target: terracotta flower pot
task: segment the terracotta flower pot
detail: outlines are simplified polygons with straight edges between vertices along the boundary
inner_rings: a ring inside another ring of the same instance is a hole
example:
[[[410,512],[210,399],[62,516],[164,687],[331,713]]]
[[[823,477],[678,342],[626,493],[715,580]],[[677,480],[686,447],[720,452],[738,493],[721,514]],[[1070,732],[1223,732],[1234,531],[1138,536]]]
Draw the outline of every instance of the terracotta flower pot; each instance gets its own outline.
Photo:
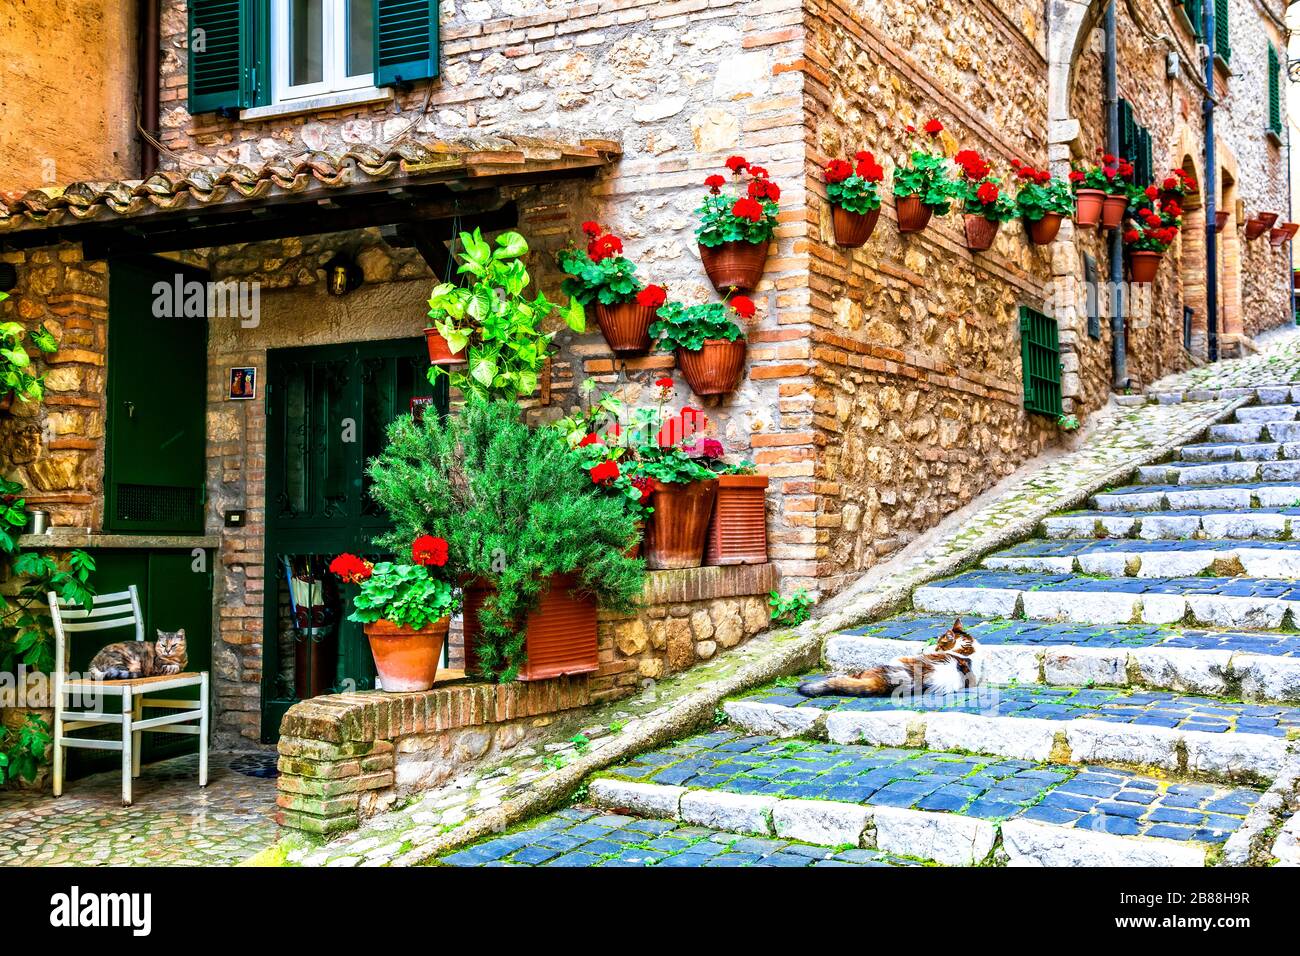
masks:
[[[973,251],[985,251],[991,247],[1001,223],[980,215],[967,213],[963,215],[967,248]]]
[[[433,327],[423,329],[431,365],[449,366],[463,364],[467,361],[466,350],[456,353],[452,352],[444,336]]]
[[[647,523],[644,550],[647,569],[655,570],[694,568],[702,564],[708,528],[717,493],[718,483],[717,478],[686,483],[664,483],[657,481],[651,503],[653,510]]]
[[[1158,252],[1147,250],[1134,250],[1129,253],[1129,266],[1130,280],[1135,283],[1150,283],[1155,279],[1163,254]]]
[[[1077,190],[1075,194],[1076,208],[1074,220],[1076,226],[1082,228],[1095,228],[1101,220],[1106,194],[1103,190],[1087,188]]]
[[[364,625],[376,667],[384,691],[394,693],[430,690],[435,681],[444,641],[448,632],[450,617],[448,616],[419,630],[414,630],[382,620]]]
[[[922,231],[928,224],[934,212],[933,207],[924,204],[917,195],[896,198],[896,213],[898,221],[898,228],[900,233],[913,233]]]
[[[742,339],[731,341],[716,339],[706,339],[699,351],[676,349],[676,359],[685,379],[695,393],[700,396],[725,394],[734,390],[743,370],[746,352],[746,342]]]
[[[716,499],[707,537],[705,565],[716,566],[766,563],[768,559],[766,527],[766,491],[769,481],[766,475],[720,475],[717,480],[718,486]]]
[[[1245,239],[1252,240],[1258,238],[1268,231],[1278,219],[1278,213],[1265,212],[1258,214],[1247,221],[1245,229]]]
[[[612,351],[619,355],[639,355],[648,352],[651,346],[649,328],[654,319],[655,310],[632,301],[610,305],[595,303],[596,320],[602,334]]]
[[[1216,233],[1222,232],[1228,223],[1230,215],[1229,211],[1225,210],[1217,210],[1215,214],[1215,229]]]
[[[1107,229],[1116,229],[1122,225],[1125,212],[1129,204],[1128,196],[1118,195],[1106,195],[1103,203],[1102,218],[1102,226]]]
[[[568,674],[590,673],[598,669],[597,636],[597,605],[593,596],[576,594],[577,580],[576,575],[556,575],[551,581],[537,608],[527,616],[525,626],[525,657],[517,678],[522,681],[540,680]],[[488,582],[476,581],[464,587],[464,612],[463,623],[466,674],[477,675],[479,660],[476,648],[481,630],[478,617],[479,611],[492,589]]]
[[[701,261],[716,290],[725,293],[733,288],[740,293],[748,293],[757,287],[765,267],[770,241],[752,243],[742,240],[721,243],[716,247],[699,246]]]
[[[1037,245],[1047,245],[1054,241],[1059,232],[1060,226],[1063,219],[1062,213],[1045,213],[1039,220],[1024,219],[1024,224],[1031,243]]]
[[[1292,239],[1300,228],[1300,224],[1287,222],[1270,230],[1270,244],[1275,247],[1279,247]]]
[[[832,206],[832,219],[836,244],[844,248],[858,248],[864,245],[871,235],[877,223],[880,213],[879,207],[866,213],[856,213],[837,206]]]

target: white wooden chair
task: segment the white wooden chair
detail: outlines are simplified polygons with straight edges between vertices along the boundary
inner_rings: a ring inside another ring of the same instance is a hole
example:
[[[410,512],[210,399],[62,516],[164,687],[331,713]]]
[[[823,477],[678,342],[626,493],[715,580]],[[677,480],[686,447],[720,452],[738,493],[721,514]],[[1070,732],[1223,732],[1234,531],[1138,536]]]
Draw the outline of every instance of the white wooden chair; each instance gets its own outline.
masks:
[[[140,745],[142,732],[199,735],[199,787],[207,786],[208,766],[209,672],[190,672],[135,679],[113,680],[67,679],[67,639],[71,634],[131,627],[135,641],[144,641],[144,625],[136,587],[132,585],[125,591],[96,596],[90,609],[58,598],[54,591],[47,594],[56,640],[53,696],[54,700],[53,791],[56,797],[62,794],[64,771],[64,748],[75,747],[122,752],[122,802],[128,806],[132,801],[132,779],[140,774]],[[113,724],[121,726],[119,740],[68,737],[68,731]],[[199,687],[199,701],[147,698],[145,695],[185,687]],[[66,710],[65,696],[73,694],[90,697],[99,709]],[[178,711],[142,720],[145,706]],[[109,712],[108,703],[112,697],[120,698],[120,708]]]

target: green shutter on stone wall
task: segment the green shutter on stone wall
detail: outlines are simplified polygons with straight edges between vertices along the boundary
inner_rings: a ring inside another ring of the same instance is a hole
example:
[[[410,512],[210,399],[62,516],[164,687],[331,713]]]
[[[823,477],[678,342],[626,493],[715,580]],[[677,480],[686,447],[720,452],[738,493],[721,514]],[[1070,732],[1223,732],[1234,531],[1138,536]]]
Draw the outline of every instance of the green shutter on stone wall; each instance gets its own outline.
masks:
[[[1026,306],[1020,306],[1020,327],[1025,409],[1030,412],[1056,417],[1062,414],[1061,370],[1058,326],[1056,321],[1043,313]]]
[[[1184,12],[1192,26],[1194,36],[1198,39],[1203,39],[1204,32],[1202,0],[1184,0],[1183,5]]]
[[[439,0],[374,0],[375,82],[377,86],[387,86],[437,77],[439,73]]]
[[[1280,136],[1282,131],[1281,108],[1281,64],[1278,52],[1272,43],[1269,43],[1267,57],[1268,81],[1268,130]]]
[[[1215,55],[1226,63],[1230,62],[1231,54],[1229,26],[1229,0],[1215,0]]]
[[[254,0],[189,0],[188,41],[188,75],[189,113],[194,114],[243,108],[253,105],[255,53],[253,39]]]

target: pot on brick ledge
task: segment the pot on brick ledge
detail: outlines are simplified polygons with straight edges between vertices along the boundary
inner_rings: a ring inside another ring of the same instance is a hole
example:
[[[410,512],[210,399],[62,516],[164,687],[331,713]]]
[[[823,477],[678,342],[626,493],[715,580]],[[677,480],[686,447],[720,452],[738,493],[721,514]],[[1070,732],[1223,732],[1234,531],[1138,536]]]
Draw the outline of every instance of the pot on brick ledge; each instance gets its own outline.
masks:
[[[450,621],[449,615],[418,630],[381,620],[365,624],[364,629],[368,639],[378,675],[384,691],[392,693],[426,691],[434,685]]]
[[[734,290],[741,293],[751,292],[757,287],[764,271],[770,243],[769,239],[755,244],[744,240],[722,242],[716,246],[698,245],[701,261],[710,280],[717,291],[724,294]]]
[[[612,351],[620,356],[645,354],[651,347],[649,328],[654,319],[655,309],[631,301],[609,305],[595,303],[596,320],[603,336]]]
[[[722,566],[765,563],[768,559],[766,528],[766,493],[769,481],[767,475],[723,474],[718,477],[717,494],[707,536],[705,559],[705,566]]]
[[[747,347],[744,338],[731,341],[720,339],[705,339],[700,350],[694,351],[680,348],[675,350],[676,359],[685,379],[696,395],[703,396],[726,394],[734,390],[743,371]]]
[[[599,665],[597,650],[597,605],[593,596],[578,594],[576,575],[559,575],[552,577],[536,608],[526,616],[524,658],[519,670],[519,680],[528,681],[595,672]],[[478,613],[493,590],[490,581],[476,580],[464,586],[463,626],[466,674],[477,677],[479,662],[477,647],[481,633]]]
[[[671,570],[700,567],[703,561],[707,533],[718,489],[718,479],[666,483],[656,480],[650,505],[653,510],[648,519],[643,551],[647,568],[654,570]]]

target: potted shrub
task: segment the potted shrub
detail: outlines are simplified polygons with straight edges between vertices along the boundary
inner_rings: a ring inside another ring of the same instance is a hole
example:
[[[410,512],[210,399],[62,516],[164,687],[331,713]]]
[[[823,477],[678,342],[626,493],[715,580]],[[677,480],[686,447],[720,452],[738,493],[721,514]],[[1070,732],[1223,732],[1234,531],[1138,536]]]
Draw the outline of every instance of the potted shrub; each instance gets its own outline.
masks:
[[[37,375],[32,367],[32,362],[27,350],[28,345],[45,354],[56,352],[58,346],[54,336],[42,325],[30,331],[17,322],[1,322],[0,327],[0,411],[7,412],[12,408],[15,399],[23,403],[41,401],[44,393],[44,375]],[[4,301],[8,295],[0,291],[0,301]]]
[[[1070,174],[1070,180],[1074,187],[1076,203],[1075,224],[1082,228],[1096,227],[1099,223],[1106,228],[1117,228],[1122,224],[1125,211],[1129,205],[1128,179],[1132,174],[1132,166],[1125,159],[1109,154],[1103,154],[1100,163],[1081,169],[1075,169]]]
[[[946,215],[951,207],[956,185],[948,175],[947,161],[942,153],[914,147],[910,151],[907,161],[896,165],[892,187],[896,202],[896,211],[900,233],[912,233],[922,231],[934,214]],[[939,120],[931,119],[923,127],[924,133],[932,139],[937,138],[944,128]],[[911,135],[917,132],[910,124],[904,128]]]
[[[623,250],[622,240],[612,233],[604,232],[597,223],[588,221],[581,226],[589,241],[585,248],[570,248],[558,253],[557,262],[566,276],[561,285],[563,292],[584,307],[593,306],[597,323],[607,343],[617,355],[639,355],[648,351],[651,343],[648,331],[656,308],[662,304],[662,298],[643,304],[645,288],[635,275],[636,266],[621,254]]]
[[[843,248],[858,248],[864,245],[874,230],[879,217],[881,203],[878,186],[884,175],[883,169],[870,152],[860,151],[854,157],[856,165],[837,159],[829,162],[823,171],[828,199],[831,206],[835,242]]]
[[[1032,245],[1048,245],[1056,238],[1063,218],[1074,214],[1075,208],[1069,185],[1066,181],[1052,176],[1049,170],[1036,168],[1013,159],[1012,164],[1020,184],[1015,200],[1016,206]]]
[[[770,178],[765,168],[751,164],[741,156],[732,156],[725,162],[734,177],[734,185],[725,191],[726,179],[720,175],[710,175],[704,182],[710,191],[696,212],[699,222],[696,232],[702,263],[714,287],[720,292],[748,292],[756,288],[764,270],[769,247],[776,226],[779,207],[780,189]]]
[[[757,473],[752,462],[743,461],[736,464],[716,464],[718,486],[714,508],[706,538],[705,566],[719,566],[764,563],[768,560],[766,526],[766,494],[769,477]]]
[[[681,569],[698,567],[702,564],[709,522],[713,512],[718,483],[714,472],[699,458],[707,450],[695,435],[685,440],[690,444],[648,445],[639,450],[636,475],[653,480],[653,493],[649,502],[651,511],[646,525],[644,551],[646,567],[655,570]]]
[[[1135,283],[1148,283],[1154,280],[1163,254],[1176,237],[1181,221],[1179,217],[1181,210],[1174,204],[1169,204],[1158,211],[1148,208],[1140,208],[1134,212],[1133,222],[1123,235],[1124,243],[1128,255],[1130,280]]]
[[[531,281],[523,258],[530,250],[523,236],[513,231],[500,234],[492,246],[476,231],[460,234],[459,273],[467,277],[466,284],[442,283],[433,289],[429,304],[434,328],[446,341],[452,355],[464,355],[463,367],[451,372],[447,365],[432,365],[427,376],[433,384],[444,374],[465,397],[516,399],[534,392],[555,332],[543,331],[545,321],[555,309],[542,293],[529,300],[522,294]],[[585,319],[581,303],[575,301],[565,314],[569,327],[579,334],[585,330]]]
[[[422,534],[411,545],[412,563],[370,562],[347,553],[337,557],[330,563],[330,570],[345,582],[359,585],[350,620],[363,624],[384,692],[428,691],[434,684],[451,615],[459,609],[460,599],[452,585],[429,570],[447,565],[448,547],[446,540]]]
[[[666,303],[657,312],[658,321],[649,330],[659,349],[675,351],[677,362],[687,382],[696,394],[702,396],[724,394],[734,390],[743,370],[746,351],[745,331],[731,318],[750,319],[757,309],[749,297],[736,295],[726,301],[685,306],[675,301]]]
[[[622,495],[610,494],[604,485],[622,474],[618,463],[590,469],[554,426],[529,427],[515,401],[470,397],[456,415],[426,416],[421,423],[402,415],[390,426],[386,448],[369,464],[373,496],[391,520],[393,530],[378,537],[377,545],[390,548],[424,533],[446,538],[454,561],[448,566],[464,589],[467,671],[493,681],[531,680],[596,670],[596,604],[621,613],[633,610],[644,584],[644,564],[625,555],[636,536],[639,514]]]
[[[1015,217],[1017,210],[1015,203],[1002,189],[1000,179],[991,175],[991,169],[987,161],[974,150],[962,150],[953,158],[963,173],[956,190],[963,203],[965,236],[968,250],[983,251],[991,247],[1001,223]]]

